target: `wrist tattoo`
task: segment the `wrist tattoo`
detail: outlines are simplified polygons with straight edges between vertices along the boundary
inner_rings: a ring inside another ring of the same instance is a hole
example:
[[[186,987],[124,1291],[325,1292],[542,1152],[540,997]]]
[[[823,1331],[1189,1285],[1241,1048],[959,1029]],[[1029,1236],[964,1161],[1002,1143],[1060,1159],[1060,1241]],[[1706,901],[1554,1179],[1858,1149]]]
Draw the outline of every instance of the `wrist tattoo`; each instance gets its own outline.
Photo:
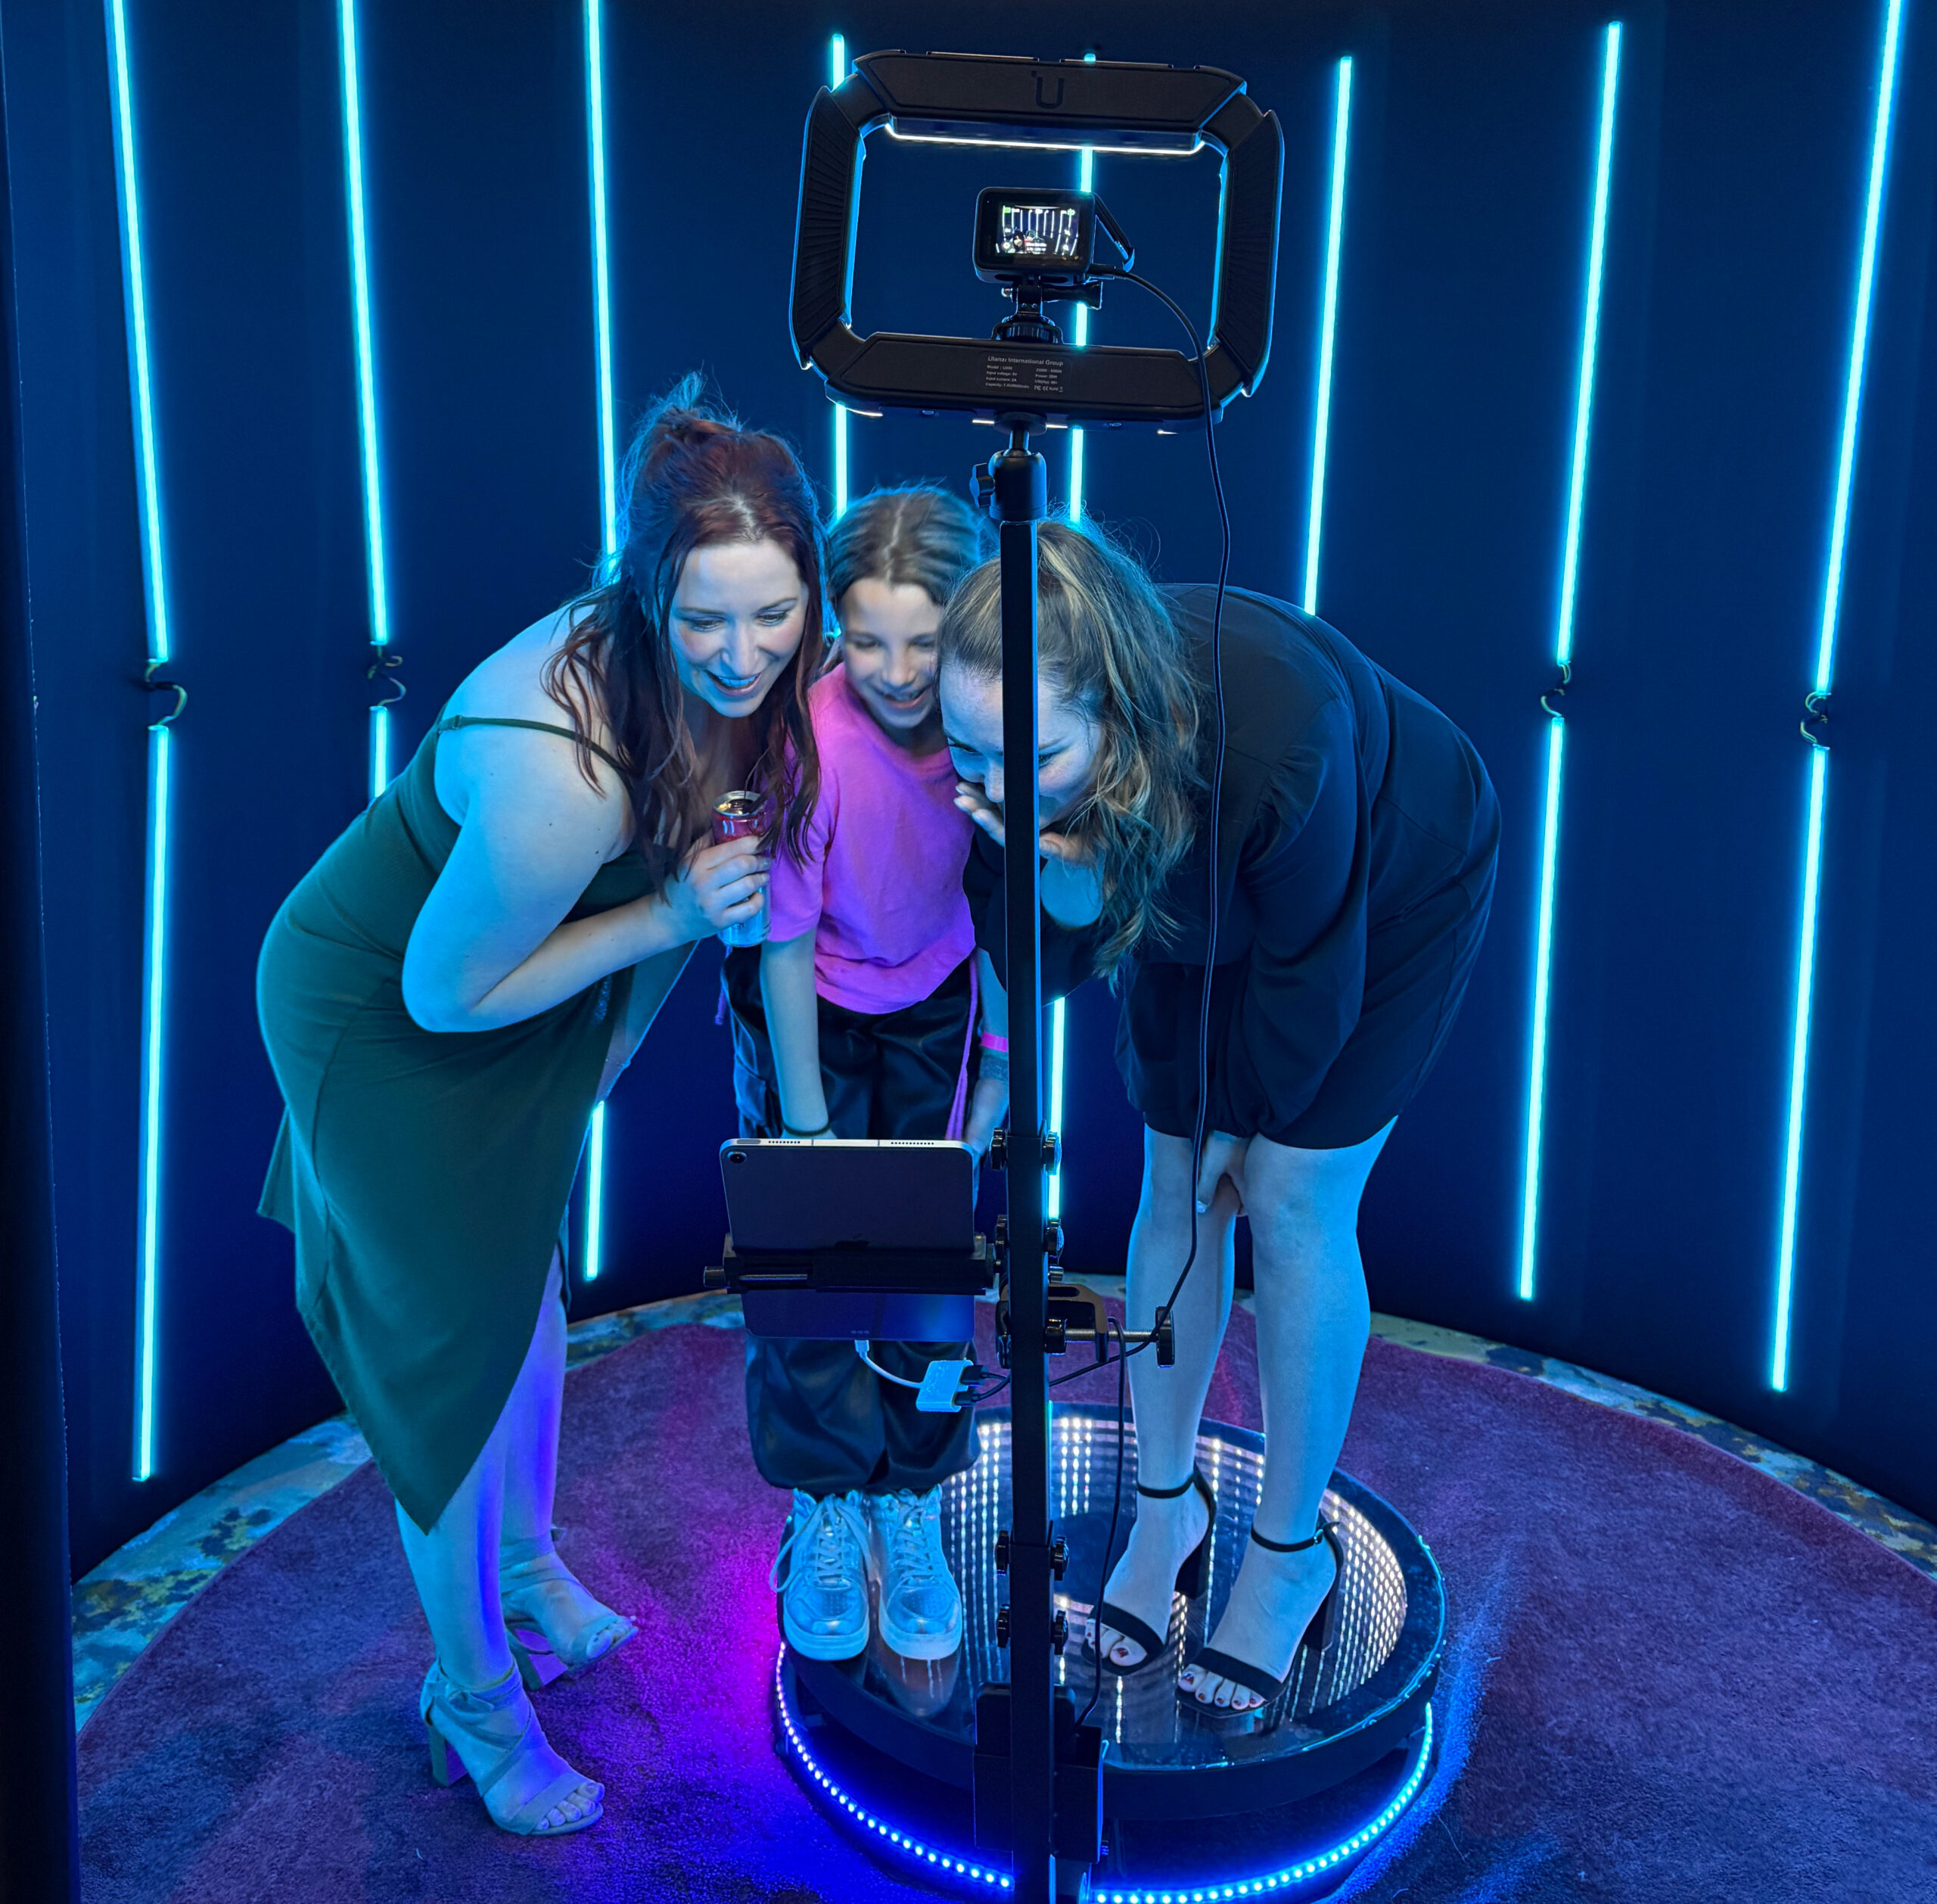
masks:
[[[1009,1058],[1006,1053],[992,1051],[985,1047],[981,1051],[978,1075],[978,1081],[1008,1083],[1009,1077]]]

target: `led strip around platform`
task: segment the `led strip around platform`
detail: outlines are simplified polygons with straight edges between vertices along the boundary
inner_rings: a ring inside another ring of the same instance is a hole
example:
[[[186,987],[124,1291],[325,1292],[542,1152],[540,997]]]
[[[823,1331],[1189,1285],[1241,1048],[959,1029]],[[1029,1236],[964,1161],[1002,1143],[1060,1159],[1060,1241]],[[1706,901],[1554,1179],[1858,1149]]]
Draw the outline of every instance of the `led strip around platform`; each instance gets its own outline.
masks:
[[[145,869],[136,1258],[135,1369],[131,1473],[135,1482],[146,1482],[154,1473],[166,976],[172,739],[167,725],[149,728],[148,832]],[[172,659],[147,316],[145,272],[124,0],[109,0],[107,23],[131,388],[135,430],[150,677]]]
[[[1426,1707],[1416,1757],[1398,1794],[1366,1826],[1321,1853],[1257,1877],[1199,1886],[1099,1887],[1090,1893],[1095,1904],[1217,1904],[1220,1900],[1265,1896],[1298,1887],[1362,1856],[1388,1833],[1416,1798],[1430,1766],[1435,1728],[1430,1704]],[[786,1698],[783,1674],[788,1650],[783,1645],[776,1659],[773,1685],[776,1707],[788,1744],[804,1772],[836,1806],[881,1843],[905,1855],[929,1874],[958,1878],[981,1896],[1012,1889],[1010,1875],[939,1848],[890,1824],[846,1792],[816,1759]]]
[[[1621,23],[1614,21],[1605,29],[1600,105],[1571,462],[1554,657],[1564,678],[1571,667],[1579,553],[1595,376],[1622,33]],[[1549,712],[1537,919],[1517,1295],[1525,1302],[1534,1299],[1552,951],[1565,729],[1564,716]]]
[[[1815,698],[1830,693],[1839,624],[1851,489],[1858,447],[1876,261],[1885,191],[1900,36],[1901,0],[1887,0],[1868,171],[1867,185],[1814,684]],[[1796,980],[1790,1044],[1786,1134],[1779,1219],[1770,1386],[1779,1392],[1789,1387],[1791,1322],[1829,753],[1827,745],[1817,744],[1811,750],[1803,849]]]
[[[963,1878],[987,1893],[1012,1890],[1012,1878],[976,1862],[931,1846],[909,1833],[891,1826],[850,1796],[821,1766],[808,1746],[785,1697],[783,1673],[788,1650],[783,1645],[776,1659],[773,1684],[776,1707],[788,1743],[805,1772],[846,1815],[885,1843],[934,1872]]]
[[[337,0],[346,192],[352,275],[359,426],[371,644],[379,651],[388,648],[390,636],[368,251],[359,57],[355,0]],[[368,794],[372,801],[382,793],[390,779],[390,718],[388,706],[376,705],[368,713]]]
[[[602,0],[585,0],[585,50],[589,210],[592,258],[597,415],[599,452],[602,539],[601,580],[608,580],[615,572],[621,547],[614,387],[607,197]],[[583,1252],[580,1277],[586,1283],[598,1280],[602,1270],[604,1187],[607,1105],[602,1100],[592,1111],[586,1138]]]

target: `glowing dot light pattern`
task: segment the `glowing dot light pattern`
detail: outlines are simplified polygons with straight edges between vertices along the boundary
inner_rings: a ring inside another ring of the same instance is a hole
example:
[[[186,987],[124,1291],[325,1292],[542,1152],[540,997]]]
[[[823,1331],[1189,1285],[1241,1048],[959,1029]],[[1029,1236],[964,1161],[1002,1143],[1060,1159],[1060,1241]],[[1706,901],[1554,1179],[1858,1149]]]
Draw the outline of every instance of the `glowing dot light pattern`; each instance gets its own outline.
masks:
[[[351,271],[359,444],[371,642],[380,649],[390,643],[387,578],[365,206],[360,61],[355,0],[337,0],[346,195]],[[369,711],[368,798],[374,801],[389,781],[390,717],[387,707],[375,706]]]
[[[1581,335],[1555,644],[1555,662],[1563,669],[1571,667],[1580,544],[1591,421],[1621,45],[1621,25],[1615,21],[1605,28],[1600,102]],[[1539,1203],[1555,902],[1566,722],[1559,714],[1549,714],[1530,1036],[1529,1075],[1517,1289],[1519,1299],[1531,1302],[1535,1294]]]
[[[1398,1792],[1366,1825],[1326,1850],[1270,1873],[1200,1887],[1176,1886],[1148,1889],[1102,1887],[1091,1891],[1093,1904],[1218,1904],[1219,1900],[1266,1896],[1303,1887],[1362,1856],[1384,1836],[1410,1806],[1423,1785],[1432,1757],[1435,1727],[1431,1706],[1426,1709],[1416,1755]],[[961,1881],[958,1887],[984,1896],[1012,1890],[1011,1876],[936,1846],[888,1822],[847,1792],[816,1759],[786,1698],[783,1671],[787,1652],[783,1646],[776,1661],[773,1694],[788,1745],[803,1772],[831,1806],[881,1844],[900,1853],[929,1874]]]
[[[602,0],[586,0],[584,21],[589,207],[592,253],[597,415],[600,460],[602,568],[609,574],[616,564],[620,546],[607,198]],[[586,1171],[582,1282],[597,1281],[602,1270],[603,1200],[607,1107],[602,1101],[594,1107],[589,1124],[586,1150]]]
[[[1900,36],[1901,0],[1887,0],[1869,160],[1866,197],[1814,684],[1814,695],[1827,695],[1832,687],[1852,483],[1857,452],[1876,253],[1885,189]],[[1805,822],[1796,989],[1790,1044],[1785,1141],[1778,1229],[1770,1387],[1780,1393],[1789,1387],[1792,1301],[1828,759],[1826,747],[1811,747]]]
[[[137,1211],[135,1366],[131,1475],[138,1483],[152,1478],[156,1463],[157,1352],[159,1293],[162,1133],[172,738],[167,726],[149,729],[148,838],[146,847]],[[107,26],[131,394],[135,446],[150,673],[172,658],[146,302],[146,276],[124,0],[109,0]]]

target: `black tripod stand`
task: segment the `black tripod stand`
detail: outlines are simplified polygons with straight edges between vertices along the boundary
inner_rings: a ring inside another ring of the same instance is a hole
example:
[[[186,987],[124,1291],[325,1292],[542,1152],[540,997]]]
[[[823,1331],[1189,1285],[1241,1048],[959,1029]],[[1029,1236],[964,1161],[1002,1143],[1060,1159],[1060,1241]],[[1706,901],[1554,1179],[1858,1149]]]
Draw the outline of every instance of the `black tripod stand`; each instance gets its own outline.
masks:
[[[1010,431],[1010,444],[975,471],[976,492],[998,522],[1003,720],[1006,944],[1011,1091],[1006,1157],[1008,1209],[1004,1258],[1011,1402],[1011,1527],[998,1537],[996,1566],[1008,1574],[1009,1599],[997,1624],[1009,1655],[1009,1684],[987,1689],[978,1702],[974,1792],[978,1846],[1011,1854],[1016,1899],[1036,1904],[1081,1897],[1099,1852],[1102,1815],[1101,1730],[1077,1724],[1073,1696],[1056,1688],[1053,1661],[1068,1643],[1067,1617],[1053,1604],[1068,1554],[1049,1516],[1050,1402],[1046,1358],[1068,1339],[1062,1318],[1052,1319],[1050,1265],[1062,1240],[1046,1217],[1045,1175],[1059,1162],[1059,1134],[1045,1128],[1037,794],[1037,526],[1046,512],[1046,467],[1028,437],[1046,426],[1041,415],[1006,413],[996,420]],[[1159,1356],[1169,1360],[1167,1331]]]

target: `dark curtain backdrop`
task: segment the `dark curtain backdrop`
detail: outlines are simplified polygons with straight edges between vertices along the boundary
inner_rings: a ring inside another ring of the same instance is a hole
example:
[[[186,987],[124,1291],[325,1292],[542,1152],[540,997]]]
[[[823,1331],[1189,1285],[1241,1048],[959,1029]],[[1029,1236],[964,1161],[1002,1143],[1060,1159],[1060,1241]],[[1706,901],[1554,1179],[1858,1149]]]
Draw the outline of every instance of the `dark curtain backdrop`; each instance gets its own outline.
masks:
[[[1937,121],[1937,22],[1907,8],[1836,689],[1796,1288],[1793,1378],[1767,1387],[1808,752],[1798,733],[1819,617],[1883,14],[1883,0],[1649,0],[1626,9],[1559,866],[1540,1276],[1535,1301],[1515,1297],[1544,748],[1607,0],[606,5],[605,52],[616,402],[621,431],[677,374],[694,366],[748,417],[784,432],[831,479],[831,412],[791,359],[784,317],[801,123],[836,30],[853,49],[922,46],[1227,66],[1281,115],[1288,142],[1278,329],[1270,376],[1220,434],[1234,504],[1234,578],[1295,596],[1301,586],[1335,61],[1354,60],[1320,611],[1472,735],[1507,820],[1493,933],[1462,1023],[1373,1181],[1363,1224],[1374,1302],[1601,1367],[1714,1410],[1936,1513],[1937,1280],[1917,1185],[1929,1176],[1937,367],[1926,280]],[[53,1053],[54,1177],[77,1571],[223,1472],[336,1405],[293,1310],[289,1239],[252,1213],[278,1103],[254,1028],[256,950],[282,897],[364,796],[368,632],[335,7],[330,0],[126,0],[176,651],[192,698],[176,732],[159,1311],[158,1473],[130,1479],[148,701],[107,61],[101,9],[85,0],[5,0]],[[559,602],[599,550],[599,512],[583,19],[580,6],[409,0],[360,11],[377,388],[401,760],[491,647]],[[714,1157],[732,1118],[715,951],[705,949],[612,1100],[604,1269],[580,1313],[696,1287],[723,1224]],[[981,184],[1073,181],[1074,160],[870,145],[854,312],[861,328],[985,328],[998,313],[966,266],[973,191]],[[1072,1003],[1065,1209],[1080,1271],[1119,1268],[1135,1202],[1138,1128],[1117,1081],[1113,1000],[1093,986]],[[1202,444],[1190,436],[1095,431],[1089,506],[1164,575],[1209,573],[1217,553]],[[1207,316],[1217,179],[1206,160],[1098,160],[1095,183],[1136,240],[1143,267]],[[953,419],[855,418],[853,483],[963,478],[990,433]],[[1128,288],[1112,288],[1093,335],[1169,344],[1171,319]],[[1052,487],[1067,485],[1067,438],[1049,443]]]

